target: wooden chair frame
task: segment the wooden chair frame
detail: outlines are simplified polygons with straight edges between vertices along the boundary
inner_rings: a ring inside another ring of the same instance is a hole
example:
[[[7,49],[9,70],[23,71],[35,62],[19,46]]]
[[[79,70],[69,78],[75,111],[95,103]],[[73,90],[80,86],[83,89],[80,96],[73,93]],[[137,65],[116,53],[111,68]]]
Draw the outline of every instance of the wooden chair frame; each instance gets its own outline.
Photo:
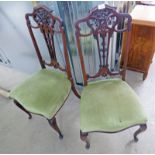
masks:
[[[117,75],[121,75],[123,80],[125,80],[127,62],[128,58],[129,45],[130,37],[131,23],[132,19],[130,15],[126,13],[119,13],[117,12],[115,7],[111,7],[107,5],[103,5],[101,9],[100,10],[97,6],[91,10],[90,9],[89,15],[77,21],[75,24],[76,32],[75,30],[76,38],[76,42],[80,59],[81,66],[83,75],[84,85],[85,87],[88,83],[89,78],[96,78],[100,76],[104,76],[111,75],[109,76]],[[115,32],[122,32],[120,33],[127,32],[126,53],[124,57],[124,63],[122,68],[118,72],[114,72],[109,70],[108,61],[109,47],[110,39],[114,31]],[[100,66],[98,72],[94,75],[90,75],[86,73],[82,49],[81,48],[80,38],[83,37],[91,36],[92,34],[97,42],[98,52],[100,62]],[[91,132],[82,132],[80,129],[80,139],[86,143],[86,147],[87,149],[91,146],[90,145],[87,135]],[[137,135],[142,132],[146,130],[147,127],[146,124],[138,124],[136,125],[140,125],[140,127],[134,134],[134,141],[138,141]],[[81,33],[80,23],[86,23],[89,28],[90,28],[90,33],[86,34]],[[126,19],[125,24],[125,28],[121,29],[117,29],[118,24],[125,19]],[[108,33],[108,45],[106,49],[105,47],[105,38]],[[99,41],[99,37],[101,37],[102,41],[102,49],[100,46]],[[99,131],[92,131],[95,132],[101,132]],[[102,63],[104,58],[104,64]],[[112,133],[117,133],[115,132],[109,132]],[[113,23],[112,19],[113,20],[115,21]]]
[[[69,60],[69,55],[68,57],[66,38],[63,24],[62,20],[58,17],[55,16],[51,13],[54,12],[50,10],[45,6],[41,5],[36,7],[35,7],[32,13],[27,13],[25,16],[27,25],[32,41],[34,45],[35,49],[37,55],[42,69],[46,68],[46,66],[50,66],[60,70],[60,71],[68,73],[67,74],[67,76],[71,83],[71,88],[76,96],[80,98],[79,94],[78,93],[75,88],[74,83],[72,76],[71,71]],[[45,60],[44,61],[42,56],[38,45],[33,32],[33,29],[40,29],[41,33],[42,33],[46,43],[50,57],[51,60],[48,64]],[[66,68],[63,68],[59,63],[57,60],[55,47],[54,42],[54,34],[57,33],[61,34],[64,54],[66,66]],[[63,136],[58,126],[56,121],[56,117],[55,117],[57,113],[61,108],[60,106],[60,108],[56,113],[51,119],[47,119],[51,127],[59,134],[59,138],[61,139],[64,137]],[[30,120],[32,117],[31,112],[27,111],[18,101],[14,100],[15,105],[16,105],[22,110],[28,114]],[[36,25],[37,26],[32,25],[31,22],[30,18],[31,18],[35,21]],[[56,22],[58,25],[58,30],[56,29],[55,28]]]

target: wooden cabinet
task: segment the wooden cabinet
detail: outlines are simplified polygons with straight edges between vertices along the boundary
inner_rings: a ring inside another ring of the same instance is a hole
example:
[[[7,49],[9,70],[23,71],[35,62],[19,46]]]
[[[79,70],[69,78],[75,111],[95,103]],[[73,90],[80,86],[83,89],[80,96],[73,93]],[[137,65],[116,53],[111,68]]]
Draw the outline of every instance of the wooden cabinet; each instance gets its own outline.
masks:
[[[143,78],[144,80],[147,76],[150,65],[152,61],[155,49],[155,7],[153,6],[143,6],[139,5],[135,7],[131,14],[132,18],[133,18],[132,25],[131,36],[130,40],[129,53],[128,58],[127,69],[140,72],[143,73]],[[123,45],[125,45],[126,39],[126,35],[124,35],[123,38]],[[124,49],[123,52],[122,57],[124,57]],[[121,65],[123,62],[122,60]]]

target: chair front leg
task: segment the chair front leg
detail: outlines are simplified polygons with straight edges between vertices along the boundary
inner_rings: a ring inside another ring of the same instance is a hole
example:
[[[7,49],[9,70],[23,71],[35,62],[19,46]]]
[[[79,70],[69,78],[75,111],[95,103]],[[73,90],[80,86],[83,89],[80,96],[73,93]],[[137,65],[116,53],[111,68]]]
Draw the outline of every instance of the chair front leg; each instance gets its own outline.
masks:
[[[56,118],[54,116],[52,119],[48,119],[48,121],[50,125],[59,135],[59,139],[63,139],[63,136],[57,124]]]
[[[81,140],[85,142],[86,143],[85,148],[88,149],[90,148],[90,144],[87,136],[88,136],[88,133],[83,133],[81,130],[80,132],[80,136]]]
[[[31,119],[32,117],[31,113],[24,108],[20,103],[15,100],[14,101],[14,102],[16,105],[17,106],[22,110],[30,116],[27,118]]]
[[[143,132],[147,129],[147,125],[145,124],[141,124],[139,129],[134,133],[134,141],[137,142],[138,142],[138,140],[137,135],[141,133],[142,132]]]

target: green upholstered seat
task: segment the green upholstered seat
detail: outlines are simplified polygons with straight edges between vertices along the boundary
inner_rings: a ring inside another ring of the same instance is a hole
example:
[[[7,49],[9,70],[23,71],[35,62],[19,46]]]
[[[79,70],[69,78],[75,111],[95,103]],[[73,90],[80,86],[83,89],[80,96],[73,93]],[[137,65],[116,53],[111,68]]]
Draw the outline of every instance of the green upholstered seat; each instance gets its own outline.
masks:
[[[112,80],[107,80],[89,83],[84,89],[81,96],[80,113],[80,127],[83,133],[84,132],[100,131],[107,132],[116,132],[135,125],[144,124],[146,123],[147,119],[139,100],[137,96],[130,86],[125,82],[120,79],[110,79]]]
[[[44,116],[49,119],[51,119],[56,113],[64,103],[70,92],[71,88],[71,84],[67,77],[64,73],[59,72],[55,70],[54,70],[43,69],[33,75],[17,87],[10,92],[10,97],[16,100],[27,110],[33,113],[39,114]]]

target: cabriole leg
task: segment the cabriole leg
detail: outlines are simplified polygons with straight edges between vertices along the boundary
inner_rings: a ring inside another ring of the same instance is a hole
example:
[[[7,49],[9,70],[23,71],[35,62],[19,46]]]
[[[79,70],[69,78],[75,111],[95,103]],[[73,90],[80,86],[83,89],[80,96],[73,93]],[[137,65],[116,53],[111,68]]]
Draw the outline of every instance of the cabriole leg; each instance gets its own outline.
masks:
[[[63,136],[57,124],[56,119],[55,117],[51,119],[48,119],[48,121],[50,125],[59,135],[59,139],[63,139]]]
[[[134,141],[137,142],[138,142],[138,140],[137,135],[141,133],[142,132],[143,132],[147,129],[147,125],[146,124],[142,124],[141,126],[140,124],[140,128],[134,133]]]
[[[80,98],[81,98],[76,89],[73,85],[72,88],[72,90],[77,97]]]
[[[83,133],[81,130],[80,132],[80,136],[81,140],[85,142],[86,143],[85,148],[88,149],[90,148],[90,144],[87,136],[88,136],[88,133]]]
[[[29,115],[29,117],[27,118],[31,119],[32,117],[31,113],[25,109],[22,105],[15,100],[14,101],[14,102],[18,107]]]

